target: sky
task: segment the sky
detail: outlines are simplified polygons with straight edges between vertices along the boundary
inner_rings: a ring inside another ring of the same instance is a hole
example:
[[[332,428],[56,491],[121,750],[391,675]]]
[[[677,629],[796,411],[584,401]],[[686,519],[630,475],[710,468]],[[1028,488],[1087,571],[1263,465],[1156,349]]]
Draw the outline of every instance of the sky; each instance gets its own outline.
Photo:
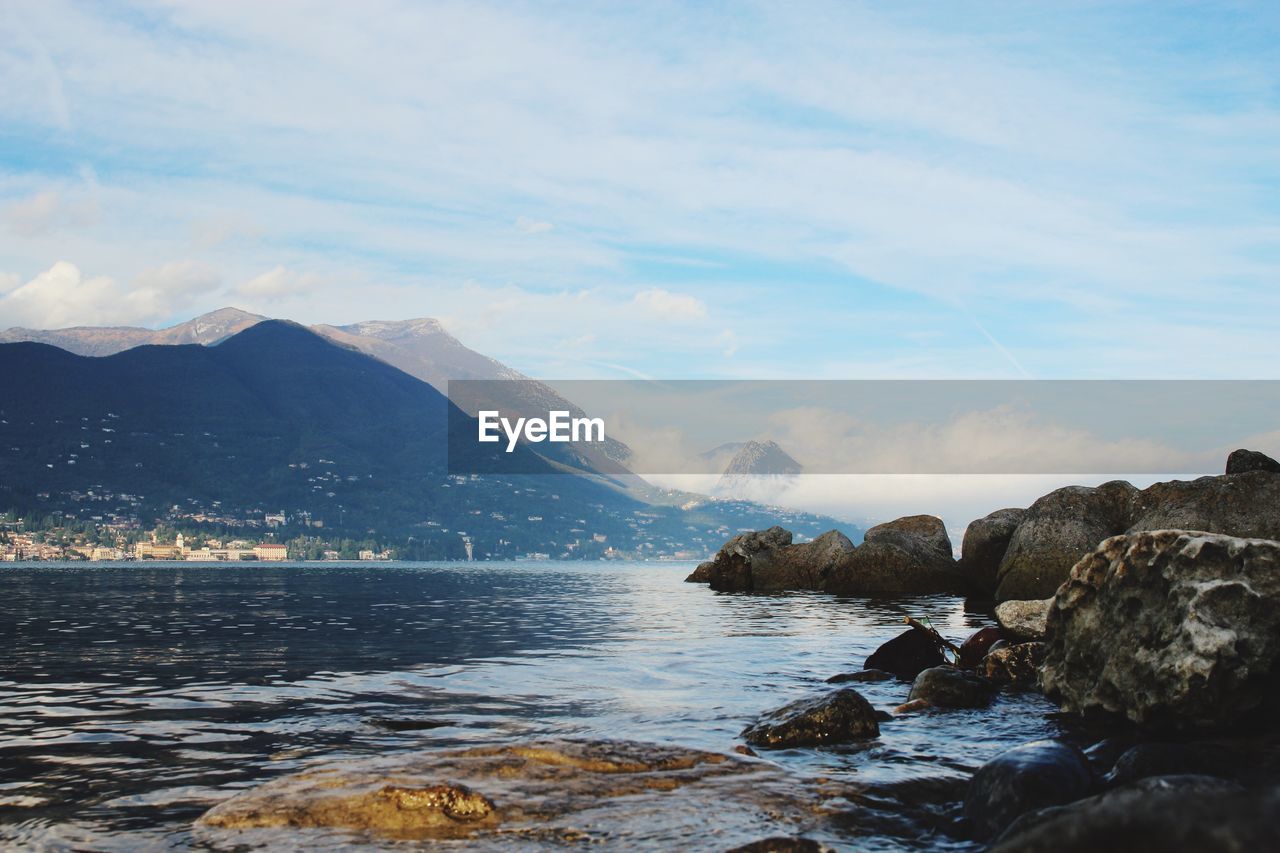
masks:
[[[415,3],[75,3],[11,0],[0,6],[0,326],[168,325],[225,305],[310,323],[435,316],[467,345],[533,376],[552,378],[1276,378],[1280,317],[1280,5],[1272,3]]]

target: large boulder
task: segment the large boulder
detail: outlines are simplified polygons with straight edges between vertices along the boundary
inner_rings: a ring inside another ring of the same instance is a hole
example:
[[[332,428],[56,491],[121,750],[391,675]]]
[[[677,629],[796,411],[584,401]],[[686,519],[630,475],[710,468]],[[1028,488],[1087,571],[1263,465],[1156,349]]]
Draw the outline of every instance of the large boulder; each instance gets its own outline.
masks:
[[[1019,600],[1004,601],[995,607],[995,618],[1006,634],[1016,639],[1027,641],[1038,641],[1044,639],[1049,609],[1052,603],[1052,598],[1027,601]]]
[[[1086,758],[1077,748],[1058,741],[1047,740],[1025,744],[1002,753],[982,766],[970,781],[964,800],[964,813],[976,838],[983,840],[996,836],[1024,813],[1077,800],[1089,794],[1094,786],[1094,777]]]
[[[996,511],[969,524],[963,536],[959,569],[969,593],[981,595],[990,595],[994,593],[998,582],[998,572],[1013,533],[1026,515],[1027,510],[1019,508],[1009,508]]]
[[[979,675],[996,684],[1035,684],[1038,679],[1038,669],[1044,658],[1044,644],[1036,642],[1013,644],[1002,644],[988,653],[977,669]]]
[[[980,708],[990,704],[995,692],[991,683],[969,672],[950,666],[938,666],[921,671],[914,681],[907,702],[923,701],[932,706],[943,708]]]
[[[1200,853],[1233,853],[1280,849],[1280,786],[1248,791],[1233,783],[1212,777],[1184,775],[1153,777],[1064,806],[1048,808],[1024,816],[1007,829],[991,849],[995,853],[1065,853],[1079,851],[1196,851]]]
[[[1012,599],[1042,599],[1052,596],[1073,565],[1101,541],[1128,529],[1132,504],[1139,491],[1124,481],[1112,481],[1097,487],[1069,486],[1053,491],[1033,503],[1012,535],[998,571],[996,598],[1000,601]]]
[[[1274,473],[1280,473],[1280,462],[1261,452],[1247,449],[1237,449],[1229,454],[1226,464],[1225,473],[1229,475],[1241,473],[1248,471],[1264,471]]]
[[[945,664],[946,660],[937,640],[925,631],[912,628],[884,643],[865,660],[864,669],[888,672],[903,680],[914,680],[919,673],[926,669]]]
[[[778,525],[765,530],[745,532],[730,539],[711,560],[698,566],[685,581],[690,582],[708,582],[713,589],[728,591],[749,591],[753,589],[752,562],[758,555],[767,554],[790,545],[792,541],[792,533]]]
[[[799,543],[756,553],[751,560],[753,591],[775,591],[791,589],[821,589],[828,574],[855,550],[853,543],[842,532],[831,530],[806,543]]]
[[[924,594],[959,591],[960,583],[949,537],[941,519],[927,514],[902,518],[875,526],[866,532],[863,543],[848,554],[828,572],[822,590],[832,593],[848,595]]]
[[[1072,713],[1121,715],[1137,723],[1173,729],[1199,729],[1229,726],[1273,699],[1277,692],[1277,662],[1280,658],[1280,542],[1165,529],[1110,538],[1073,568],[1049,611],[1045,661],[1040,680],[1046,694]]]
[[[846,688],[793,702],[764,716],[755,724],[744,730],[743,737],[750,745],[768,748],[787,748],[841,743],[877,737],[880,733],[876,711],[863,696],[851,688]]]
[[[1189,481],[1173,481],[1156,483],[1139,493],[1133,505],[1128,532],[1147,530],[1174,529],[1206,531],[1247,538],[1280,539],[1280,476],[1268,471],[1250,470],[1231,475],[1204,477]]]
[[[625,839],[628,845],[643,849],[672,849],[691,838],[752,835],[763,826],[781,825],[800,833],[813,826],[812,811],[793,778],[766,762],[681,747],[622,741],[534,741],[507,745],[421,751],[309,768],[238,792],[209,810],[197,821],[202,846],[225,847],[244,843],[239,833],[219,834],[226,829],[309,829],[305,835],[263,835],[269,847],[346,847],[444,839],[461,839],[485,849],[523,838],[525,845],[553,847]],[[375,839],[351,835],[361,830]]]

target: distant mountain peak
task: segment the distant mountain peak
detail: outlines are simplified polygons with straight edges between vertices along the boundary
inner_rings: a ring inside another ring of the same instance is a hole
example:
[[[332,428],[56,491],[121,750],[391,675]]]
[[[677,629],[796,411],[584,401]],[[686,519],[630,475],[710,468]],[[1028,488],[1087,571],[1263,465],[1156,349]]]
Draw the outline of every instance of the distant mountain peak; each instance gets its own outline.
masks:
[[[754,475],[792,476],[801,473],[803,467],[773,440],[761,441],[750,440],[741,445],[723,472],[724,476],[745,475]]]

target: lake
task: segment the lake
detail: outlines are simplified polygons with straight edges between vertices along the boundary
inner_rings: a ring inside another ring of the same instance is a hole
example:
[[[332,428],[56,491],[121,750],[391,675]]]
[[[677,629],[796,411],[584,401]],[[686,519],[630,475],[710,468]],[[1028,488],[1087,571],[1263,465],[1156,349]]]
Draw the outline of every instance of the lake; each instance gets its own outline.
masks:
[[[0,567],[0,648],[0,846],[123,850],[192,846],[244,849],[234,834],[193,833],[191,821],[231,793],[300,768],[351,758],[548,736],[626,738],[730,752],[757,714],[817,691],[832,674],[857,669],[876,646],[903,630],[903,615],[929,616],[942,633],[957,641],[992,620],[957,597],[936,596],[894,600],[840,599],[820,594],[728,595],[682,581],[692,563],[525,562],[454,564],[11,564]],[[823,841],[856,849],[974,848],[955,831],[965,780],[981,763],[1010,746],[1045,737],[1072,738],[1037,692],[1005,690],[989,710],[926,713],[884,724],[879,740],[852,748],[790,750],[764,755],[799,776],[846,780],[869,793]],[[892,682],[853,685],[880,709],[904,703],[909,685]],[[375,718],[430,718],[448,725],[423,731],[391,731],[370,722]],[[715,849],[759,837],[731,827]],[[693,839],[669,838],[654,846],[701,846]],[[374,840],[333,833],[333,846]]]

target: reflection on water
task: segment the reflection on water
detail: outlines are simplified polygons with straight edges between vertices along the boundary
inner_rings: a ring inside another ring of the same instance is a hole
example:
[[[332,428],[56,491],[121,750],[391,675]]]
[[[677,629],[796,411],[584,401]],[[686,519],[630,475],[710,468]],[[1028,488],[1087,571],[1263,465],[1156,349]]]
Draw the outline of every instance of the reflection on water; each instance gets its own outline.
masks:
[[[226,793],[311,764],[349,757],[549,735],[633,738],[727,751],[753,716],[824,686],[825,677],[859,667],[871,649],[901,630],[903,613],[928,614],[940,630],[958,638],[987,619],[953,598],[933,597],[887,603],[812,595],[762,596],[718,594],[681,582],[690,566],[551,562],[453,567],[411,564],[343,566],[21,566],[0,568],[0,648],[0,844],[113,849],[193,844],[190,822]],[[992,709],[928,714],[886,724],[878,742],[844,749],[787,751],[769,756],[795,773],[832,779],[850,801],[842,839],[860,848],[969,846],[952,837],[964,780],[982,761],[1015,744],[1059,733],[1046,702],[1033,693],[1005,692]],[[856,686],[879,708],[904,702],[907,685],[891,682]],[[373,723],[376,718],[431,720],[444,726],[395,732]]]

